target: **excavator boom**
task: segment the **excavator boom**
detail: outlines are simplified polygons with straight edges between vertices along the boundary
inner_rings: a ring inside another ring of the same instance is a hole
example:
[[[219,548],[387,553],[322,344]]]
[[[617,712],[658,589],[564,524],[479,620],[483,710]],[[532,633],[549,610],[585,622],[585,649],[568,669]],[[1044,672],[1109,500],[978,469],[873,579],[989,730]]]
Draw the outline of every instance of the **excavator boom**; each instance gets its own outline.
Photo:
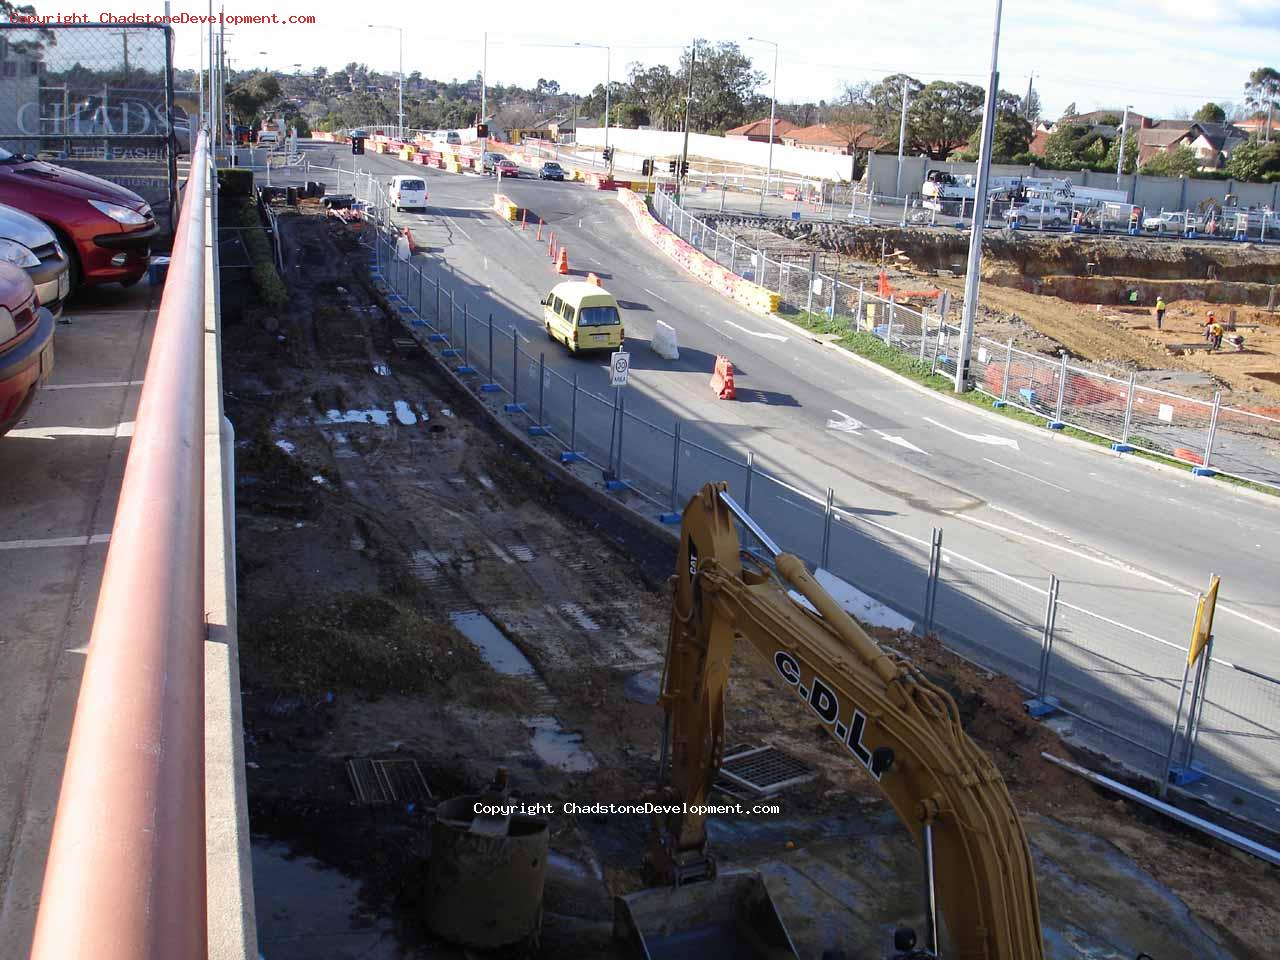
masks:
[[[652,882],[677,886],[715,876],[715,863],[707,844],[705,818],[696,811],[707,802],[725,748],[725,698],[733,646],[738,639],[748,640],[775,670],[785,689],[811,711],[885,796],[923,852],[928,905],[935,895],[947,925],[954,960],[1043,960],[1038,903],[1030,848],[999,769],[964,732],[954,699],[906,661],[890,656],[825,592],[797,557],[781,553],[731,498],[723,483],[704,486],[685,509],[660,702],[667,715],[671,799],[683,801],[682,812],[654,818],[645,863]],[[735,519],[747,526],[773,555],[774,570],[741,551]],[[922,957],[938,956],[938,932],[927,906]]]

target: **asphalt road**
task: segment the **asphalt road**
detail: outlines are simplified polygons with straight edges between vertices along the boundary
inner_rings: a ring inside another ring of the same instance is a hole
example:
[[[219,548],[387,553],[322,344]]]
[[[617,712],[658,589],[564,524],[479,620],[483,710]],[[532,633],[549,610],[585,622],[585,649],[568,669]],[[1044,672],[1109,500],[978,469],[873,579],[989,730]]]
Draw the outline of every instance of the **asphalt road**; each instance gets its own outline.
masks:
[[[1223,577],[1216,655],[1280,677],[1279,565],[1280,505],[1213,483],[1080,447],[1043,432],[1026,430],[902,385],[876,370],[851,363],[766,318],[746,312],[697,282],[632,232],[630,216],[611,193],[524,178],[503,181],[503,192],[555,230],[576,272],[594,271],[622,303],[633,368],[626,410],[667,429],[679,418],[686,438],[738,460],[752,449],[757,468],[820,497],[827,486],[859,520],[835,525],[831,567],[860,586],[914,615],[923,601],[922,553],[890,531],[929,541],[931,527],[943,527],[948,557],[942,573],[960,587],[940,599],[939,617],[960,624],[969,638],[994,646],[1016,676],[1036,666],[1040,652],[1025,639],[1043,618],[1044,597],[962,559],[968,557],[1043,590],[1056,574],[1062,600],[1107,619],[1060,609],[1059,634],[1071,640],[1063,650],[1063,684],[1122,673],[1092,708],[1103,714],[1118,704],[1151,699],[1152,708],[1114,719],[1145,728],[1141,740],[1154,745],[1178,683],[1196,595],[1214,571]],[[432,204],[426,212],[397,214],[428,252],[417,258],[428,278],[439,276],[473,315],[492,314],[499,330],[515,326],[522,348],[599,398],[609,395],[606,357],[574,357],[542,336],[539,300],[558,279],[531,225],[524,232],[489,213],[494,181],[407,166],[393,158],[369,154],[358,159],[316,143],[306,148],[313,163],[339,162],[385,177],[411,169],[427,178]],[[751,512],[785,547],[815,558],[821,546],[822,507],[756,475]],[[671,479],[671,439],[628,421],[625,458],[628,472],[655,490]],[[681,467],[681,494],[703,479],[722,478],[741,490],[746,471],[687,447]],[[717,354],[730,356],[737,370],[739,402],[716,401],[707,384]],[[658,319],[678,330],[681,360],[663,361],[647,348]],[[580,434],[605,430],[610,421],[592,398],[580,414]],[[1113,662],[1143,667],[1147,677],[1131,678]],[[1123,630],[1111,621],[1130,625],[1169,645]]]

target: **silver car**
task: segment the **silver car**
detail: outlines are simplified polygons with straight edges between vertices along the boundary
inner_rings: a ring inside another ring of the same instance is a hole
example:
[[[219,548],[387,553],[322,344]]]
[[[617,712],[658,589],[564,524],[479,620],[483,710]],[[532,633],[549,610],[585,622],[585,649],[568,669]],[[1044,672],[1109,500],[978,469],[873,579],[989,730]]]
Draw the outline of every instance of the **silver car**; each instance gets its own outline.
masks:
[[[34,284],[40,306],[45,307],[57,318],[61,315],[64,301],[70,290],[70,260],[59,244],[53,232],[41,221],[19,209],[0,203],[0,262],[7,262],[24,270]]]

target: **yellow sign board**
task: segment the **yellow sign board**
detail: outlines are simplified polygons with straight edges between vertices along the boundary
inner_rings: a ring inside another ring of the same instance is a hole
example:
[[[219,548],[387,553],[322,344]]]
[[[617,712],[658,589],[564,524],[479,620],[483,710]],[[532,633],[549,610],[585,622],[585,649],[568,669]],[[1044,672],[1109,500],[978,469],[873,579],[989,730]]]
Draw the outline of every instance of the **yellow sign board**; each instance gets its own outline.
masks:
[[[1220,579],[1217,575],[1213,574],[1208,592],[1200,596],[1188,655],[1188,665],[1192,667],[1210,640]]]

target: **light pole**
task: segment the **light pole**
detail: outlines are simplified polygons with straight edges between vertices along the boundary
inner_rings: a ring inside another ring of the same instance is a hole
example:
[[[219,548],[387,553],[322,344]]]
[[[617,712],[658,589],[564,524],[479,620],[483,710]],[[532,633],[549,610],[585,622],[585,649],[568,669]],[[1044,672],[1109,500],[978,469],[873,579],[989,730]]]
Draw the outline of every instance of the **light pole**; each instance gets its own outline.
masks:
[[[609,127],[611,72],[611,46],[579,42],[575,42],[574,46],[586,48],[604,49],[606,53],[606,98],[604,147],[607,151],[609,144]],[[576,128],[575,130],[575,143],[576,141]]]
[[[903,83],[900,128],[897,161],[897,171],[895,189],[895,197],[901,194],[901,181],[907,123],[907,114],[909,87],[908,81],[904,78]]]
[[[772,155],[776,129],[776,102],[779,46],[776,42],[751,36],[747,38],[752,41],[773,45],[775,53],[773,75],[773,86],[769,130],[769,141],[768,162],[765,183],[760,197],[759,212],[763,216],[763,203],[771,183],[772,163]]]
[[[367,26],[372,29],[384,29],[397,31],[399,36],[399,96],[398,119],[398,138],[403,141],[404,135],[404,105],[403,96],[404,88],[403,83],[404,79],[403,66],[403,28],[398,26],[373,24]]]
[[[995,110],[999,86],[998,51],[1002,9],[1002,0],[996,0],[990,72],[983,118],[974,207],[965,277],[963,312],[960,341],[957,357],[954,390],[958,393],[965,393],[969,359],[977,307],[983,231],[986,223],[987,194],[993,143]],[[945,316],[940,321],[945,324]]]
[[[487,123],[487,101],[486,97],[487,87],[487,32],[483,32],[483,39],[482,61],[481,82],[481,107],[479,123]],[[486,148],[488,143],[482,144],[482,149]]]
[[[682,204],[684,200],[684,187],[686,175],[688,151],[689,127],[689,121],[693,92],[694,71],[696,67],[697,37],[695,38],[690,53],[688,86],[685,111],[683,145],[680,164],[677,174],[677,201]]]
[[[1116,175],[1117,177],[1117,188],[1119,188],[1125,154],[1125,135],[1127,127],[1127,121],[1128,113],[1133,105],[1125,105],[1122,122],[1118,135],[1119,139],[1118,158]]]

